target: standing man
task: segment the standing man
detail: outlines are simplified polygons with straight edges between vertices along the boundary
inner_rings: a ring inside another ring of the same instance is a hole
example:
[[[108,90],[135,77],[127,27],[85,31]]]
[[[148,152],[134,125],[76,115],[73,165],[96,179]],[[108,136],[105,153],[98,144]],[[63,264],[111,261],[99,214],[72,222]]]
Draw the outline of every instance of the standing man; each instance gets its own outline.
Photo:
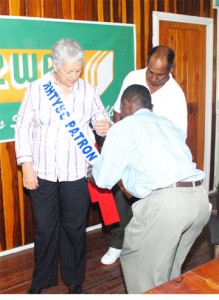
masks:
[[[153,107],[153,111],[156,115],[165,117],[174,122],[176,126],[182,130],[187,136],[187,108],[185,96],[181,88],[174,79],[171,74],[174,70],[174,59],[175,55],[173,50],[165,46],[156,46],[150,51],[148,58],[148,65],[146,68],[130,72],[124,80],[120,93],[114,106],[114,122],[121,120],[120,107],[121,95],[126,88],[132,84],[140,84],[147,87],[151,94]],[[120,217],[120,222],[111,227],[111,240],[109,249],[101,259],[101,263],[108,265],[113,263],[118,259],[121,252],[123,241],[125,228],[132,216],[131,205],[135,202],[136,198],[129,199],[118,186],[113,188],[114,197]]]
[[[86,177],[87,169],[90,162],[95,156],[94,135],[90,126],[90,121],[99,136],[105,136],[108,129],[111,125],[110,118],[101,101],[96,87],[86,82],[80,78],[84,63],[84,52],[80,44],[72,39],[61,39],[52,47],[52,60],[53,70],[29,85],[18,113],[15,136],[17,163],[21,165],[23,176],[23,185],[30,191],[35,229],[35,265],[29,294],[40,294],[42,289],[58,284],[58,261],[60,261],[60,270],[63,281],[69,288],[69,293],[74,294],[82,293],[82,285],[85,275],[85,259],[86,251],[85,238],[87,219],[90,201]]]
[[[131,85],[124,92],[121,99],[121,114],[122,120],[110,128],[103,146],[101,155],[94,164],[92,172],[96,183],[99,187],[111,189],[121,179],[127,192],[139,199],[132,206],[133,216],[125,230],[125,236],[120,257],[122,268],[127,290],[129,294],[141,293],[176,277],[180,275],[182,265],[192,245],[208,221],[211,213],[207,192],[202,184],[205,175],[203,171],[196,169],[196,164],[192,162],[192,155],[185,141],[185,134],[172,122],[151,112],[151,98],[149,90],[141,85]]]

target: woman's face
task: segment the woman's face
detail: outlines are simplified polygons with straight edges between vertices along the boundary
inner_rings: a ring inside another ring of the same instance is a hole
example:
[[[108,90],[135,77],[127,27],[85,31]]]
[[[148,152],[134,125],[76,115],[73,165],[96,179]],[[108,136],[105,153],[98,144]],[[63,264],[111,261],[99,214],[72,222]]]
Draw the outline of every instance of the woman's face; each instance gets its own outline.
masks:
[[[74,63],[64,62],[62,63],[61,68],[57,68],[56,64],[54,62],[53,64],[53,68],[55,72],[55,79],[62,85],[66,87],[70,87],[74,86],[75,82],[77,81],[81,74],[83,67],[83,61],[79,61]]]

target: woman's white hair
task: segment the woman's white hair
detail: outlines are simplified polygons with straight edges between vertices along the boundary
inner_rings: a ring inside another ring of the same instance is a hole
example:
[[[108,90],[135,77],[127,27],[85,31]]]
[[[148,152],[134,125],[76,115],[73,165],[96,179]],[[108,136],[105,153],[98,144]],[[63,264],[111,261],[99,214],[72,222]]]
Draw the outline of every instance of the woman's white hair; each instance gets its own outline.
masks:
[[[52,60],[55,65],[60,69],[63,62],[76,63],[74,62],[82,61],[83,63],[84,57],[84,51],[82,47],[79,43],[74,40],[70,38],[66,39],[62,39],[55,43],[52,48]]]

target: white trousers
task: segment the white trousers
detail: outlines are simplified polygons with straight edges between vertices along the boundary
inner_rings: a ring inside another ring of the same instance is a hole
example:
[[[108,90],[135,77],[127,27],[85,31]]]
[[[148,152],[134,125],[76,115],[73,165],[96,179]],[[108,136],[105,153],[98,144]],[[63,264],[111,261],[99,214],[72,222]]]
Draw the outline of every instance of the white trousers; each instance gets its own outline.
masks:
[[[132,219],[125,229],[125,236],[122,251],[120,257],[125,282],[128,293],[133,294],[142,293],[156,286],[164,283],[180,275],[182,265],[192,245],[210,218],[211,210],[207,193],[202,185],[197,187],[179,188],[179,187],[160,189],[153,192],[145,198],[138,201],[132,205],[133,215]]]

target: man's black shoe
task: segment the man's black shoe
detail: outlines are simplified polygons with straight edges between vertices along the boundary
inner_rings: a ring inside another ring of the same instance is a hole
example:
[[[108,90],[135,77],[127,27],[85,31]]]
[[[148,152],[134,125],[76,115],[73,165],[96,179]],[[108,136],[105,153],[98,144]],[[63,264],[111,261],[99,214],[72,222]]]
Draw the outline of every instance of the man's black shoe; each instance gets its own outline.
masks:
[[[41,294],[41,289],[39,288],[31,287],[28,291],[27,293],[30,294]]]
[[[82,292],[82,285],[71,285],[69,288],[69,294],[81,294]]]

